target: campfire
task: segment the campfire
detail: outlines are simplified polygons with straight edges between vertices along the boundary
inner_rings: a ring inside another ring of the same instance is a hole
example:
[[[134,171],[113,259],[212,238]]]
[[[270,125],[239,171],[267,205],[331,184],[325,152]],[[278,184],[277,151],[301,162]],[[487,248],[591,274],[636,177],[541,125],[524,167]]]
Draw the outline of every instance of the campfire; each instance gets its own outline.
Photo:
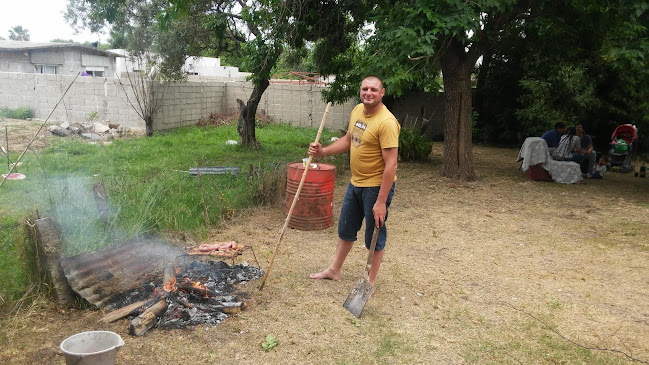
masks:
[[[129,332],[133,335],[141,336],[153,327],[166,328],[179,328],[199,324],[216,325],[230,315],[239,313],[247,308],[246,293],[234,288],[262,276],[262,270],[243,262],[237,266],[214,258],[231,259],[240,254],[247,246],[230,242],[189,247],[183,252],[158,240],[150,238],[140,238],[119,246],[76,256],[61,259],[61,266],[70,285],[75,292],[99,308],[110,311],[100,321],[112,322],[127,316],[130,320]]]

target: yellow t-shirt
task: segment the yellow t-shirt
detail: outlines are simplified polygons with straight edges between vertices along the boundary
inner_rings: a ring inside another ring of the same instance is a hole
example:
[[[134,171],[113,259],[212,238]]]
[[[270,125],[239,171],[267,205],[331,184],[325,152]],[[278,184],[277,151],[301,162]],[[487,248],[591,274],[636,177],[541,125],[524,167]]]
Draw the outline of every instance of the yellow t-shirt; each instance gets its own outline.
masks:
[[[365,117],[363,104],[358,104],[351,113],[348,129],[351,138],[350,157],[350,164],[352,176],[351,183],[357,187],[363,187],[380,186],[385,165],[382,154],[382,148],[398,148],[400,125],[392,113],[384,105],[376,114]]]

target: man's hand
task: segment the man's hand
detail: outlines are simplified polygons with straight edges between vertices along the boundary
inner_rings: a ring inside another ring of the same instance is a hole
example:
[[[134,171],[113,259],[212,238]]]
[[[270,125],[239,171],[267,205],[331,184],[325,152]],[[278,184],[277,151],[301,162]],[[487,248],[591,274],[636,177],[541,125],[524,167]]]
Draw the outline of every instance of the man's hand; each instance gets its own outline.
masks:
[[[375,221],[375,227],[380,227],[384,225],[386,213],[387,213],[387,210],[385,202],[382,203],[377,201],[374,205],[372,209]]]
[[[314,156],[321,156],[323,155],[323,151],[324,149],[320,143],[319,143],[314,142],[309,145],[308,154]]]

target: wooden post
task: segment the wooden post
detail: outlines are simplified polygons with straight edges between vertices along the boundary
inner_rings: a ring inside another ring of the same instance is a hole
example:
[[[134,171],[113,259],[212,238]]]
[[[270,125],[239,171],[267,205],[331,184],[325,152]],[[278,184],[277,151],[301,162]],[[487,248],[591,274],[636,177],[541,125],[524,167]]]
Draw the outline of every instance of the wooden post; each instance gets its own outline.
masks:
[[[46,278],[51,284],[59,304],[66,306],[73,304],[75,300],[75,294],[69,284],[59,263],[62,256],[62,245],[59,232],[51,218],[42,218],[35,221],[36,240],[39,258],[39,264],[40,272],[45,274]]]

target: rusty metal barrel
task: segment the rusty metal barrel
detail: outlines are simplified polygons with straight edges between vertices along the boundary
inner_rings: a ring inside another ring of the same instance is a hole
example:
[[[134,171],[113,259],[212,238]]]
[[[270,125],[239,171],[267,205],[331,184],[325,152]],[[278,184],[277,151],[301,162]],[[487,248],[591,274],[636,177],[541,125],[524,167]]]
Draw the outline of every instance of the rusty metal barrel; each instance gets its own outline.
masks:
[[[288,224],[289,227],[307,231],[324,229],[333,225],[333,198],[335,179],[335,165],[320,163],[312,163],[307,173],[300,195]],[[302,162],[289,163],[287,173],[286,204],[286,213],[288,214],[303,175],[305,168]]]

